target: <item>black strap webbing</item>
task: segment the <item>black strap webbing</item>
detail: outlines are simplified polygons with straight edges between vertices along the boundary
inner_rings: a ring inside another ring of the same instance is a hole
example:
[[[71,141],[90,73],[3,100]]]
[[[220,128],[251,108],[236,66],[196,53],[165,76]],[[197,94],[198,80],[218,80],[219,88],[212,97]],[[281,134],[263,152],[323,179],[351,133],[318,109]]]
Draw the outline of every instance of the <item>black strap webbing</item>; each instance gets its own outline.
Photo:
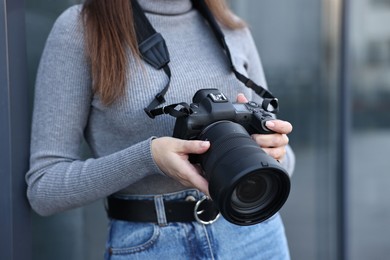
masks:
[[[139,4],[137,0],[131,0],[134,16],[134,21],[138,45],[139,50],[142,58],[153,67],[158,70],[163,69],[168,78],[168,81],[162,91],[158,93],[150,104],[144,109],[148,116],[152,118],[156,116],[154,109],[166,101],[164,97],[169,87],[171,79],[171,72],[168,63],[170,62],[168,49],[164,40],[160,33],[157,33],[150,23],[142,9]]]

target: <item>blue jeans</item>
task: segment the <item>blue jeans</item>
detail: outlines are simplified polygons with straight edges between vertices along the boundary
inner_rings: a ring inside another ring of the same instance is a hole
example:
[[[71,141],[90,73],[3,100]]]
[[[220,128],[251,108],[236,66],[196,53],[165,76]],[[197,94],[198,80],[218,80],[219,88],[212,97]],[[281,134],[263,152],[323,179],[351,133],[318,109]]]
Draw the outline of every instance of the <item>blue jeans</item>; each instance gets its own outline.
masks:
[[[266,259],[285,260],[290,258],[283,225],[280,216],[276,214],[268,220],[256,225],[248,226],[237,226],[226,221],[222,216],[214,223],[210,225],[204,225],[197,222],[178,222],[166,223],[164,217],[159,218],[160,223],[133,222],[110,220],[109,229],[109,236],[106,247],[105,259],[117,260],[130,259],[157,259],[161,260],[170,259],[235,259]],[[138,199],[173,200],[182,200],[190,196],[200,199],[203,195],[194,189],[185,191],[157,196],[125,196],[130,199]],[[162,212],[157,206],[158,215]]]

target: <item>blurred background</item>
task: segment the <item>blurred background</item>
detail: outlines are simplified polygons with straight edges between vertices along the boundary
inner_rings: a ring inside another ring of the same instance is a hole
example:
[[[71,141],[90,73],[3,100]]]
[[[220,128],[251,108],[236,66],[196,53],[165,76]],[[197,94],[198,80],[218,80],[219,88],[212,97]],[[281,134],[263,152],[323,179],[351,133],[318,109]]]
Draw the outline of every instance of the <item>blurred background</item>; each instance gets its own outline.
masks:
[[[355,260],[376,259],[387,259],[390,252],[390,35],[390,0],[384,0],[239,0],[229,0],[230,7],[249,24],[262,59],[269,86],[280,101],[281,109],[279,117],[293,123],[294,130],[290,137],[290,142],[296,154],[297,164],[292,180],[292,192],[282,212],[290,247],[292,259],[351,259]],[[102,259],[104,247],[107,223],[102,200],[86,207],[44,218],[28,212],[28,218],[18,220],[20,225],[26,225],[26,231],[31,234],[31,253],[24,254],[33,260],[64,259],[83,260]],[[57,1],[45,0],[17,0],[22,8],[25,21],[25,38],[27,50],[28,94],[31,103],[37,65],[47,36],[57,16],[68,7],[79,2],[70,0]],[[12,215],[4,212],[0,216],[0,220]],[[6,235],[12,236],[16,230],[7,230]],[[11,193],[19,193],[18,188],[14,188]],[[28,118],[31,112],[31,104],[28,110]],[[11,8],[3,5],[4,10]],[[9,187],[2,183],[0,187]],[[8,114],[17,116],[16,112]]]

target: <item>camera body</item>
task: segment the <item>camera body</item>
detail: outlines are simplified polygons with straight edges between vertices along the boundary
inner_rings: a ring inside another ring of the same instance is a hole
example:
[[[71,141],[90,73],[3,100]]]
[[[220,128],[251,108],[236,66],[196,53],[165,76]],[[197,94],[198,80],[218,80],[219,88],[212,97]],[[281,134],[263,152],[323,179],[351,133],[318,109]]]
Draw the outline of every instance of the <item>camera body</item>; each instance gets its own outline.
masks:
[[[214,203],[226,220],[236,225],[251,225],[259,223],[273,216],[283,205],[287,199],[290,191],[290,179],[287,173],[280,163],[263,151],[250,135],[255,133],[268,134],[274,133],[265,126],[266,121],[273,119],[272,115],[266,112],[255,102],[241,103],[231,103],[222,92],[217,89],[200,89],[194,96],[189,108],[183,108],[184,116],[177,117],[173,137],[189,140],[208,140],[212,146],[203,154],[197,155],[190,155],[190,162],[200,164],[203,171],[203,176],[208,180],[210,196]]]
[[[267,134],[274,133],[265,126],[266,121],[273,119],[272,115],[266,112],[255,102],[251,101],[247,103],[231,103],[226,96],[217,89],[201,89],[193,96],[193,103],[190,104],[191,113],[187,116],[177,118],[174,129],[173,136],[182,139],[190,140],[193,139],[197,139],[200,133],[205,127],[217,121],[226,120],[237,123],[243,126],[249,134]]]

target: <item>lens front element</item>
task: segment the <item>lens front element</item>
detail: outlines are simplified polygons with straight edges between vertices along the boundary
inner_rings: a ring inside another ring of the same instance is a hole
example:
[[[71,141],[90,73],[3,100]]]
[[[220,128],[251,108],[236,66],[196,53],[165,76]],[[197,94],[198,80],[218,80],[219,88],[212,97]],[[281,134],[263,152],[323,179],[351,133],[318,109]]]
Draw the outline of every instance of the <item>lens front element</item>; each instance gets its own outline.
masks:
[[[238,212],[245,214],[252,214],[261,208],[265,203],[266,205],[269,200],[272,195],[271,189],[272,182],[268,181],[266,176],[256,175],[246,177],[238,184],[234,190],[231,198],[232,208]]]

